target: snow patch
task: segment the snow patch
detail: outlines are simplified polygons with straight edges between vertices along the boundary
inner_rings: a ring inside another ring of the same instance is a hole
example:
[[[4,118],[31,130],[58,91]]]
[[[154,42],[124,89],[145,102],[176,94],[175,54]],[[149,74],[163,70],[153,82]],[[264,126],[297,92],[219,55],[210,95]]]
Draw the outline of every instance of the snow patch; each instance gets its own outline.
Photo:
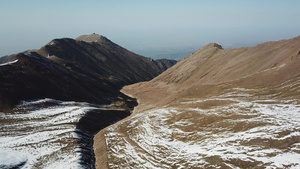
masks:
[[[2,149],[0,155],[0,168],[13,168],[15,167],[24,165],[27,161],[26,155],[22,154],[20,154],[20,152],[9,150],[11,149]]]
[[[18,62],[18,59],[10,62],[8,62],[1,64],[0,65],[1,66],[11,65]]]

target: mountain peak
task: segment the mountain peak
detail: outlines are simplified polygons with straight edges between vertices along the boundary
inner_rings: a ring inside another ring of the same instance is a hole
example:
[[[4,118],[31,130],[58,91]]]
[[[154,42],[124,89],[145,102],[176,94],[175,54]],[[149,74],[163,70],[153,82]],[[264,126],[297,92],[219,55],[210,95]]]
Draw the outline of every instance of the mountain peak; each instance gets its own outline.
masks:
[[[111,40],[109,40],[105,37],[101,35],[94,33],[93,34],[87,35],[82,35],[76,38],[75,40],[80,41],[84,41],[90,43],[90,42],[94,42],[98,43],[110,41]]]
[[[222,46],[216,43],[210,43],[201,48],[206,49],[215,47],[219,49],[223,49]]]

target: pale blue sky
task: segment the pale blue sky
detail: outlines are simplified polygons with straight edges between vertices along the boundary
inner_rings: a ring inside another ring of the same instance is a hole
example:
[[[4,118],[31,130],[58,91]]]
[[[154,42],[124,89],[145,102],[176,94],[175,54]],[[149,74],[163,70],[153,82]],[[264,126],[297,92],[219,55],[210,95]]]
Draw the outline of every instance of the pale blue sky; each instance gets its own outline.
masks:
[[[0,6],[0,56],[11,54],[23,51],[27,49],[38,49],[53,39],[66,37],[75,38],[83,34],[99,33],[105,36],[120,45],[130,50],[138,50],[146,48],[175,47],[200,47],[211,42],[216,42],[226,47],[235,47],[253,45],[263,42],[291,38],[300,35],[300,0],[226,0],[153,0],[149,1],[135,0],[112,0],[108,1],[100,0],[10,0],[2,0]]]

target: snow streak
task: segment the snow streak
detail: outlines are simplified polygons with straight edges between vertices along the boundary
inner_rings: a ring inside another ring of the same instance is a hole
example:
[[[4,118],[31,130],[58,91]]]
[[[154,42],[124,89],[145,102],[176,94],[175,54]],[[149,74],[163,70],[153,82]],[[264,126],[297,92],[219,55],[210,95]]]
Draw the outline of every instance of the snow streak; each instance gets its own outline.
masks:
[[[265,100],[267,99],[247,101],[249,94],[248,89],[242,89],[238,88],[233,92],[229,92],[223,95],[210,99],[214,101],[232,100],[226,106],[217,106],[206,109],[194,108],[162,108],[153,110],[140,114],[121,124],[117,127],[110,127],[105,135],[108,151],[109,168],[193,168],[197,167],[202,168],[251,168],[255,167],[268,168],[300,168],[300,105],[294,100]],[[198,103],[208,101],[206,100],[189,100],[190,103]]]

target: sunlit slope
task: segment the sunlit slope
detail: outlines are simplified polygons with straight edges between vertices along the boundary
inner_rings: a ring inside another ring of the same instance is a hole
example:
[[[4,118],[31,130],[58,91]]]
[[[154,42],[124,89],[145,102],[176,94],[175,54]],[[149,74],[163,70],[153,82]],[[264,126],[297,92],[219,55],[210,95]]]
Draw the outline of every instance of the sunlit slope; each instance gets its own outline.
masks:
[[[249,47],[234,49],[222,49],[220,45],[213,43],[205,46],[179,62],[174,66],[151,81],[146,83],[140,83],[125,87],[123,91],[138,98],[142,102],[159,105],[163,105],[186,96],[205,97],[220,93],[224,88],[238,86],[252,88],[274,88],[289,80],[294,81],[294,79],[300,75],[299,67],[300,57],[299,53],[300,49],[300,36],[289,40],[283,40],[275,42],[269,42],[258,45],[254,47]],[[297,93],[293,91],[293,96]]]
[[[300,168],[300,162],[300,54],[300,36],[293,39],[265,43],[252,47],[233,49],[223,49],[217,44],[209,44],[181,61],[153,80],[128,86],[123,89],[125,93],[137,98],[139,103],[133,116],[114,125],[101,132],[106,142],[108,168],[255,168]]]

